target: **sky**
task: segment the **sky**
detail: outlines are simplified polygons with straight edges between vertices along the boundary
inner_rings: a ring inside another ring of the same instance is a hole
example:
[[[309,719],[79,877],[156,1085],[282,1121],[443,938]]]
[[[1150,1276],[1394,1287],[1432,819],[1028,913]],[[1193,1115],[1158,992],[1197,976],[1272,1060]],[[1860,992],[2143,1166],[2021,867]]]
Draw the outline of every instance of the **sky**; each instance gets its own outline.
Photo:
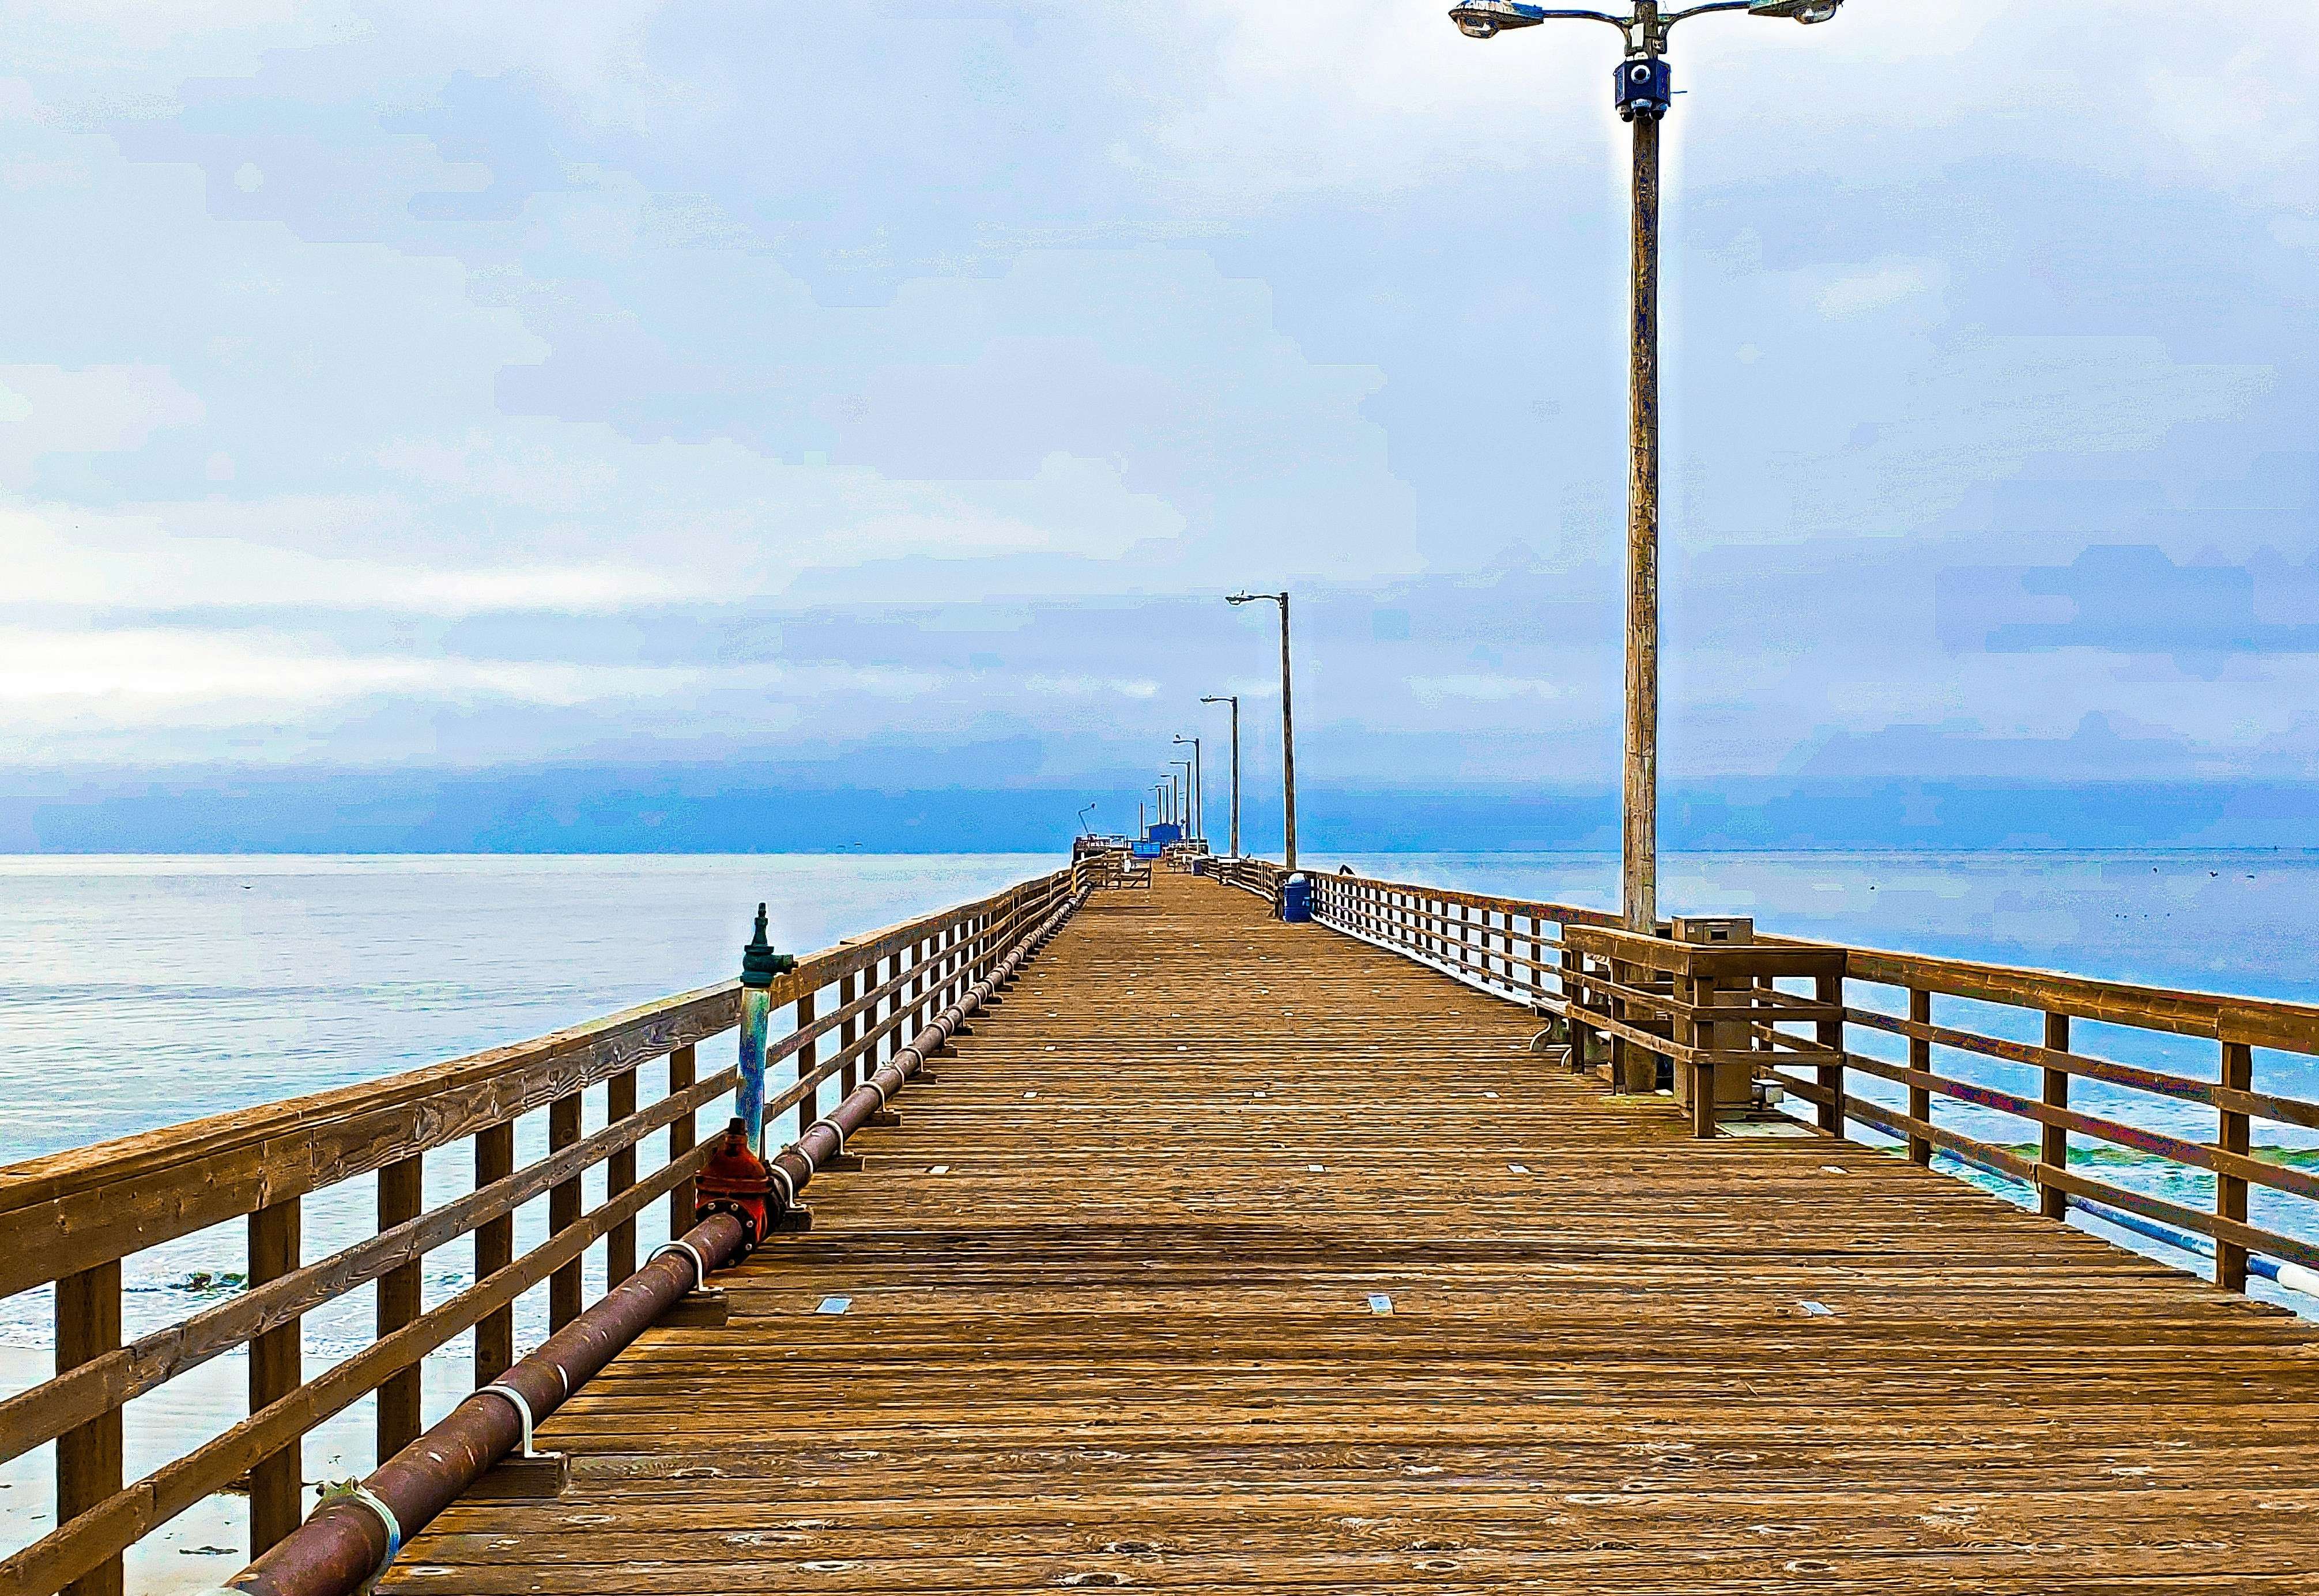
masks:
[[[715,806],[765,847],[801,835],[891,844],[929,805],[980,816],[1019,796],[1065,833],[1081,794],[1120,826],[1182,734],[1205,738],[1221,827],[1225,717],[1202,694],[1240,693],[1250,837],[1277,807],[1277,640],[1268,611],[1220,601],[1241,586],[1295,591],[1299,783],[1358,847],[1389,845],[1419,798],[1449,803],[1429,841],[1486,830],[1463,799],[1591,816],[1533,830],[1599,839],[1620,757],[1625,451],[1626,146],[1608,95],[1616,36],[1576,23],[1473,42],[1430,0],[1187,0],[1164,7],[923,0],[839,5],[302,0],[13,0],[0,93],[0,846],[619,843],[643,807]],[[2271,6],[2250,27],[2180,1],[1853,0],[1832,26],[1710,16],[1678,30],[1666,200],[1665,773],[1671,792],[1727,813],[1748,793],[1811,798],[1810,817],[1746,827],[1767,843],[1891,825],[1961,841],[2015,789],[2044,838],[2092,806],[2128,838],[2143,792],[2154,838],[2309,841],[2319,736],[2319,10]]]

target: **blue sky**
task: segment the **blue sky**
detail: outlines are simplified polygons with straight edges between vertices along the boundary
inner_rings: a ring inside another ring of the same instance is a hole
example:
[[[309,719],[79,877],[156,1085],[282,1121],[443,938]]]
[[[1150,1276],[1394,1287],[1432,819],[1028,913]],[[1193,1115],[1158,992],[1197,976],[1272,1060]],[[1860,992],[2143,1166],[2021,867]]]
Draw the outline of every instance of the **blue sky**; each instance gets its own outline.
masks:
[[[1475,44],[1426,0],[1132,7],[907,0],[871,6],[83,1],[13,6],[0,80],[0,727],[13,793],[100,806],[117,792],[479,784],[582,766],[612,785],[726,764],[823,789],[1087,790],[1123,806],[1212,691],[1246,694],[1250,792],[1276,769],[1266,618],[1215,600],[1232,587],[1292,585],[1300,601],[1300,777],[1318,791],[1607,793],[1617,778],[1623,472],[1624,134],[1607,105],[1611,34],[1574,25]],[[1679,32],[1669,193],[1666,772],[1675,785],[1860,790],[1890,783],[2198,785],[2294,790],[2319,769],[2319,12],[2273,7],[2251,28],[2171,0],[2069,8],[2005,0],[1854,0],[1833,27],[1708,18]]]

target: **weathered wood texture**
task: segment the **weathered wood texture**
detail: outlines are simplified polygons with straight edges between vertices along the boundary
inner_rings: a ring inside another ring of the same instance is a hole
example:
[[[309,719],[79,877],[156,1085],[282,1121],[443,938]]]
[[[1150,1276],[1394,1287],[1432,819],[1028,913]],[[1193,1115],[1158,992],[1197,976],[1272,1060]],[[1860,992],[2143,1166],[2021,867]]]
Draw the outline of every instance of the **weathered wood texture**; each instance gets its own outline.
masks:
[[[1617,1102],[1526,1050],[1536,1021],[1436,973],[1321,927],[1278,924],[1258,899],[1205,880],[1163,875],[1150,893],[1100,895],[903,1107],[903,1128],[860,1137],[869,1169],[814,1183],[816,1222],[727,1276],[727,1327],[653,1331],[544,1428],[542,1442],[574,1454],[573,1489],[560,1501],[463,1503],[405,1551],[393,1591],[496,1593],[1026,1591],[1110,1583],[1191,1591],[1408,1589],[1602,1591],[2307,1591],[2319,1588],[2318,1349],[2308,1329],[1901,1159],[1824,1139],[1693,1141],[1674,1108]]]

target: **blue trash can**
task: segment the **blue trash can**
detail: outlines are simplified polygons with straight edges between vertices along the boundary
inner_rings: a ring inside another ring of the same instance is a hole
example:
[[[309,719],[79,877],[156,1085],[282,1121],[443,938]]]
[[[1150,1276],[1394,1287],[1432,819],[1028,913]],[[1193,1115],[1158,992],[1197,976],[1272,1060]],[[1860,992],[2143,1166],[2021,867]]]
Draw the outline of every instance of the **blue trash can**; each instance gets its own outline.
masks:
[[[1305,876],[1300,873],[1290,876],[1283,885],[1282,916],[1284,921],[1290,924],[1308,924],[1312,918],[1312,895],[1311,883]]]

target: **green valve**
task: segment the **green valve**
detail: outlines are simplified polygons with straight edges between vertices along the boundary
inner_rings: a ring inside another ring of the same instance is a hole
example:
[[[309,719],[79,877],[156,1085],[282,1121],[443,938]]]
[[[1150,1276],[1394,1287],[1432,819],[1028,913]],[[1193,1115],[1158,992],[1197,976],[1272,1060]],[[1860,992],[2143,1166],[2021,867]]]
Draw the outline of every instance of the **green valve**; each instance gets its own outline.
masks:
[[[753,940],[744,950],[742,981],[744,987],[758,989],[769,989],[777,976],[793,971],[797,966],[794,956],[778,952],[771,946],[768,934],[769,906],[761,902],[756,915]]]

